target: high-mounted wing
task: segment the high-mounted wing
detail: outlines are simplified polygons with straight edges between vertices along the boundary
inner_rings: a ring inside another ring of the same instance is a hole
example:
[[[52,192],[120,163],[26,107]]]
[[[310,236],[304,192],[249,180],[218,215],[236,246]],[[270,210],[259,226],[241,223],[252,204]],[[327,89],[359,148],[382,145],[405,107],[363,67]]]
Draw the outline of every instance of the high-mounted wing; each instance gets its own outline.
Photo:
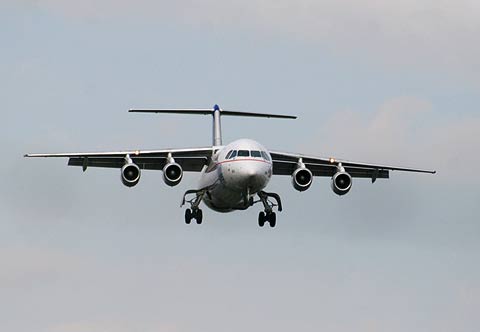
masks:
[[[126,159],[130,158],[140,169],[157,170],[162,170],[166,164],[169,157],[174,158],[176,163],[180,165],[184,171],[200,172],[204,166],[208,164],[210,159],[215,152],[215,148],[210,147],[202,148],[168,149],[158,150],[140,150],[109,152],[83,153],[66,153],[44,154],[28,154],[24,157],[49,158],[53,157],[60,158],[69,158],[68,166],[78,166],[82,167],[84,171],[89,167],[116,168],[121,168],[125,165]]]
[[[373,182],[379,178],[389,178],[389,171],[398,171],[415,172],[435,174],[437,171],[391,166],[356,162],[331,158],[327,158],[311,156],[300,154],[282,152],[270,151],[273,163],[273,175],[292,175],[295,170],[299,167],[299,163],[303,163],[312,173],[315,176],[332,177],[338,170],[339,166],[343,167],[352,177],[363,178],[370,178]]]

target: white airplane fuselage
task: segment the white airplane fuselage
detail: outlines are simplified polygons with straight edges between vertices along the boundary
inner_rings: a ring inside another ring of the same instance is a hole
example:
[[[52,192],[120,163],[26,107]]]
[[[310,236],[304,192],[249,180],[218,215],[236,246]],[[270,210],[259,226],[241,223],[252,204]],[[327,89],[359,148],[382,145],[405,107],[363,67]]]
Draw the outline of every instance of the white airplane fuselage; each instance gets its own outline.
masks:
[[[265,188],[270,180],[272,173],[272,159],[267,149],[257,142],[249,139],[240,139],[220,148],[213,157],[209,165],[204,167],[202,171],[199,186],[202,188],[208,188],[203,200],[208,207],[219,212],[229,212],[235,210],[243,210],[249,207],[249,199]]]

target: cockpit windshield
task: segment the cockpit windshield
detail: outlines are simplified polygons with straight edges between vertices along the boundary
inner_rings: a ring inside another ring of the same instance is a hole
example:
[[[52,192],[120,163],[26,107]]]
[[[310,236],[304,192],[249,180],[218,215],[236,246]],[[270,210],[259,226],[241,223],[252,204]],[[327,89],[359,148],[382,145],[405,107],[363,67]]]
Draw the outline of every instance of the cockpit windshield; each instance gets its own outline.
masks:
[[[250,151],[246,150],[230,150],[227,154],[225,158],[226,160],[233,159],[236,157],[245,157],[262,158],[267,161],[271,161],[267,152],[263,151],[255,150]]]
[[[238,150],[238,152],[237,156],[240,157],[249,157],[250,155],[250,151],[246,150]]]
[[[269,155],[264,151],[261,151],[262,156],[265,160],[270,161]]]
[[[225,159],[229,160],[227,159],[232,159],[236,157],[237,156],[237,152],[236,150],[232,150],[230,151],[229,151],[225,158]]]

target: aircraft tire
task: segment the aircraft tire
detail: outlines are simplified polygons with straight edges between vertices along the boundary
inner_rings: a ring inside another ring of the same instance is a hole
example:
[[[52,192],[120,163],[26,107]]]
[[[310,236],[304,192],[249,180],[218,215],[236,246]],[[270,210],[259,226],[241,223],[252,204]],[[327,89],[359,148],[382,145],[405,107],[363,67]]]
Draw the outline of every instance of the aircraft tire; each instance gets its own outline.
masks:
[[[270,227],[272,227],[272,228],[276,226],[276,214],[277,213],[273,212],[269,215],[269,216],[268,220],[269,218]]]
[[[264,212],[260,212],[259,214],[258,221],[259,226],[262,227],[264,226],[266,220],[266,216]]]
[[[186,224],[190,224],[192,219],[192,213],[191,209],[186,209],[185,214],[185,222]]]
[[[203,218],[203,213],[201,209],[198,209],[195,214],[195,217],[197,224],[202,224]]]

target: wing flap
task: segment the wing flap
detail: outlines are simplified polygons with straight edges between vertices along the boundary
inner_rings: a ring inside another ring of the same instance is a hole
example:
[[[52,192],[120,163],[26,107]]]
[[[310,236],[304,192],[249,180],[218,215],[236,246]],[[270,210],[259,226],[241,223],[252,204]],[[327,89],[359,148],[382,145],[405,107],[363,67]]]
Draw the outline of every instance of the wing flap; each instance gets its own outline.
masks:
[[[70,166],[77,166],[86,168],[90,167],[107,168],[121,168],[125,163],[124,158],[112,157],[108,158],[104,157],[86,157],[70,157],[68,164]],[[200,172],[204,166],[208,163],[208,158],[204,157],[178,157],[174,159],[182,168],[185,172]],[[149,158],[139,157],[135,157],[131,160],[142,169],[147,170],[162,170],[168,160],[164,157]]]
[[[125,162],[123,158],[102,158],[94,157],[90,158],[82,157],[74,157],[69,159],[68,166],[78,166],[86,168],[87,167],[113,168],[121,168]]]

